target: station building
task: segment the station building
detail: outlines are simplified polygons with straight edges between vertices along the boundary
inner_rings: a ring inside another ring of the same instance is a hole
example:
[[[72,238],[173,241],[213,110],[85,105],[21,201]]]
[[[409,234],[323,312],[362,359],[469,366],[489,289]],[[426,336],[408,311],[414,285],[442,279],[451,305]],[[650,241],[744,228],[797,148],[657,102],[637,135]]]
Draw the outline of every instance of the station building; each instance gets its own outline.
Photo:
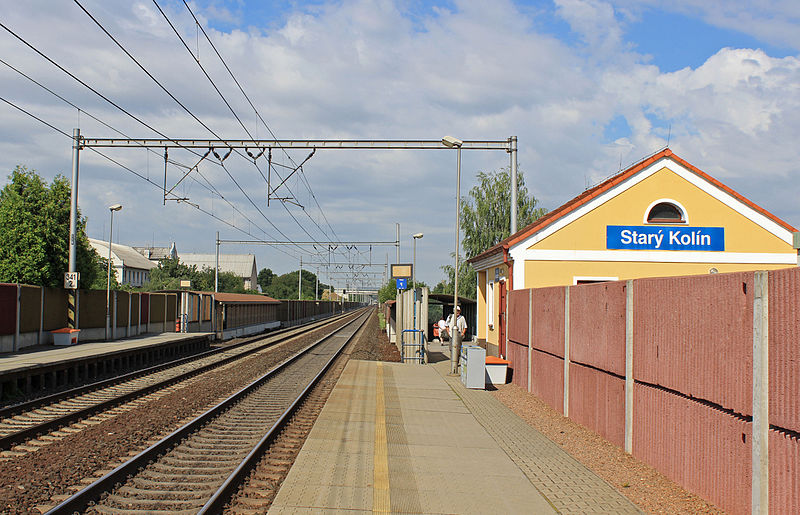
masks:
[[[674,154],[670,149],[665,149],[587,190],[516,233],[470,260],[477,273],[477,337],[487,342],[490,352],[505,354],[505,334],[506,292],[510,290],[653,277],[676,276],[785,268],[798,265],[798,254],[792,243],[795,228]]]

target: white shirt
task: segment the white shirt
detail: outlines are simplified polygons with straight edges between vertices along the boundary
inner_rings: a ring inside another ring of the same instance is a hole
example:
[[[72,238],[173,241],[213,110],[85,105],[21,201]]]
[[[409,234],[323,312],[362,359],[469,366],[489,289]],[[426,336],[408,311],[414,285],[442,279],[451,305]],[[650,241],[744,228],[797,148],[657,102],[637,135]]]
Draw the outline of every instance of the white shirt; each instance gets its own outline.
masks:
[[[465,319],[463,315],[459,314],[456,320],[454,325],[453,318],[450,318],[450,324],[451,332],[453,331],[453,327],[457,325],[458,332],[463,334],[467,327]]]

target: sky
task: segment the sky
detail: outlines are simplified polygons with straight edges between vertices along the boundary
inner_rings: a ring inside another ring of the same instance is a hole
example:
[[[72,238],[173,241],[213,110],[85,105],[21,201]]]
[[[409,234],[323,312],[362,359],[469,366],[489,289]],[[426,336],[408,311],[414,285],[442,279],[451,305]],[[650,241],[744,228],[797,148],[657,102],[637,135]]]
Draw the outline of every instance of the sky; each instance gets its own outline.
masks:
[[[519,169],[540,206],[553,209],[614,173],[667,146],[678,155],[791,224],[800,225],[798,174],[800,114],[800,3],[795,1],[649,0],[462,1],[382,0],[299,1],[194,0],[118,1],[83,0],[68,2],[0,0],[0,108],[0,186],[16,165],[25,165],[50,181],[58,174],[71,177],[71,133],[77,127],[86,138],[358,139],[437,140],[448,134],[463,140],[503,140],[517,135]],[[432,286],[444,278],[441,266],[452,262],[455,245],[456,154],[448,150],[341,150],[273,149],[271,172],[265,154],[254,161],[242,152],[228,157],[170,149],[166,173],[171,200],[163,202],[164,151],[132,147],[80,151],[79,205],[91,238],[108,239],[109,205],[124,205],[114,216],[114,242],[138,246],[175,244],[179,252],[214,253],[216,231],[224,241],[314,241],[315,245],[222,244],[221,253],[255,253],[258,267],[284,273],[303,267],[320,273],[321,280],[352,289],[381,285],[385,263],[396,262],[396,247],[362,242],[393,242],[400,223],[400,263],[413,261],[412,234],[425,234],[416,244],[417,278]],[[505,151],[462,151],[461,196],[467,197],[479,171],[490,172],[510,165]],[[267,183],[288,177],[267,204]],[[348,263],[365,273],[356,277]]]

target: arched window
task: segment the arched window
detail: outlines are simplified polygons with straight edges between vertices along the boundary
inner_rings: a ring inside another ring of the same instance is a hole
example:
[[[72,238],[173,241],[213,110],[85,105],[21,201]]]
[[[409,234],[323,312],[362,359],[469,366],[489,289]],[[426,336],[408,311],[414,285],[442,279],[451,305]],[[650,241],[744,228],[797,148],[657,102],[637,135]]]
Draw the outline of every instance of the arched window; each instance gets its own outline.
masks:
[[[659,202],[651,208],[647,215],[647,223],[658,223],[662,224],[669,223],[685,223],[685,218],[682,210],[677,206],[669,202]]]

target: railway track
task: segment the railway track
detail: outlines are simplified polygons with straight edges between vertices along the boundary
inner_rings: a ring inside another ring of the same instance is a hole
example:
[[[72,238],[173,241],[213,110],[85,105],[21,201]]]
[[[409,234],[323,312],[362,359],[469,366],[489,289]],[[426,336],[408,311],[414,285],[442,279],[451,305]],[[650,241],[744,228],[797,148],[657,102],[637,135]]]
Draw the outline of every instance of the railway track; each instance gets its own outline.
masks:
[[[108,514],[133,513],[219,513],[239,487],[278,433],[372,313],[368,310],[342,328],[310,345],[227,399],[53,508],[50,514],[67,514],[88,508],[87,512]]]
[[[80,428],[69,429],[65,427],[93,416],[101,419],[117,415],[125,404],[160,391],[166,393],[172,387],[208,371],[275,346],[301,334],[335,323],[344,317],[338,317],[273,333],[266,337],[254,337],[230,346],[210,350],[195,356],[184,358],[131,373],[115,378],[84,386],[10,407],[0,409],[0,449],[4,460],[38,450],[53,438],[27,445],[23,444],[38,437],[55,431],[54,437],[63,436]]]

